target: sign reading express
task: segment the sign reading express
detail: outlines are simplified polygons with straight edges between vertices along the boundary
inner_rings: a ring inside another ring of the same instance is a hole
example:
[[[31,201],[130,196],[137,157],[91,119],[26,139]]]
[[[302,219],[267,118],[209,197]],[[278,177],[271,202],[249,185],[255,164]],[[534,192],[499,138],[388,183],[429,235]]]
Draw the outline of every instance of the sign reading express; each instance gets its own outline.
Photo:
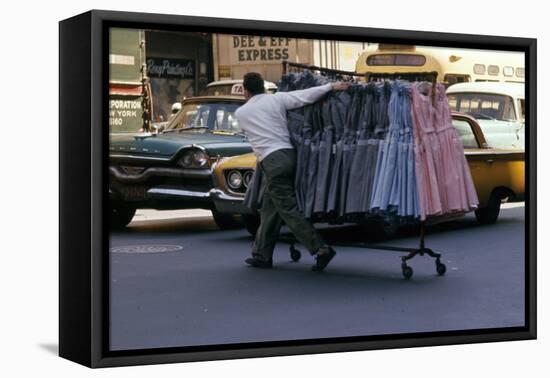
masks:
[[[243,36],[233,36],[233,47],[237,54],[237,62],[263,62],[287,60],[289,59],[289,46],[291,39],[283,37],[265,37]]]
[[[187,79],[195,79],[195,60],[179,59],[149,58],[147,60],[147,68],[148,76],[152,78],[164,78]]]

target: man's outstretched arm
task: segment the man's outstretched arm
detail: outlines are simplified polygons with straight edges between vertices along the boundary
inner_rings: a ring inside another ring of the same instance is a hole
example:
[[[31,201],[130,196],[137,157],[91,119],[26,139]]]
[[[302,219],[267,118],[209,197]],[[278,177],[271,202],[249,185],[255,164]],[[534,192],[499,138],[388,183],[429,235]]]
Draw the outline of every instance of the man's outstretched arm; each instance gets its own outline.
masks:
[[[298,90],[287,92],[278,92],[274,95],[279,97],[283,102],[286,109],[289,110],[301,107],[315,102],[321,98],[324,95],[332,90],[345,90],[352,84],[348,82],[335,82],[302,90]]]

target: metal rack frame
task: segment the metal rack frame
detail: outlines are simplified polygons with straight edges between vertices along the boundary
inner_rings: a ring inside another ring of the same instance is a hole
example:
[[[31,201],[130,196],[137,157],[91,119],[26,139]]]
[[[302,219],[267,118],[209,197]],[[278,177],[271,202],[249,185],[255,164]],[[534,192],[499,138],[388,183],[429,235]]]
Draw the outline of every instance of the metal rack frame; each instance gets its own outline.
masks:
[[[402,247],[385,245],[367,242],[337,242],[329,244],[332,246],[349,247],[398,252],[404,252],[408,254],[401,257],[401,265],[402,273],[405,279],[410,279],[413,275],[414,271],[406,262],[410,260],[418,255],[422,256],[427,255],[435,259],[436,271],[439,276],[443,276],[446,272],[446,265],[441,262],[441,254],[435,252],[431,249],[425,246],[425,242],[426,226],[425,222],[421,222],[420,227],[420,235],[419,246],[418,248],[408,247]],[[290,243],[289,249],[291,260],[295,262],[299,261],[301,258],[301,253],[295,246],[296,240],[293,235],[291,238],[281,238],[281,240]]]

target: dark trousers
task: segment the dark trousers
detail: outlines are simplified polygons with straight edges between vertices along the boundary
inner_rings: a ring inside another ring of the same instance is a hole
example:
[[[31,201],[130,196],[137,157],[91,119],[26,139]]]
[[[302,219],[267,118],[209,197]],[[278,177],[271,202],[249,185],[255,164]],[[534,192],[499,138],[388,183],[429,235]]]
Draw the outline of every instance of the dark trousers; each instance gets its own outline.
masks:
[[[263,173],[265,189],[260,212],[261,221],[254,244],[253,255],[257,258],[267,261],[272,258],[274,248],[279,236],[281,226],[284,222],[295,236],[297,240],[307,248],[314,255],[325,243],[317,231],[298,209],[294,184],[296,168],[296,149],[283,149],[272,152],[259,163]]]

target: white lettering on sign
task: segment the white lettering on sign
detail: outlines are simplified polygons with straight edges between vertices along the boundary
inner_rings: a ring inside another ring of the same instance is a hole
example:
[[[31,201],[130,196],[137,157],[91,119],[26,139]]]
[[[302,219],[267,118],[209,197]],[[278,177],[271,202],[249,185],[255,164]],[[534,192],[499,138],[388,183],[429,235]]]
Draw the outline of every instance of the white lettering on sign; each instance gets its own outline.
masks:
[[[163,77],[167,76],[185,78],[190,78],[194,77],[194,61],[186,61],[185,65],[182,65],[178,62],[174,63],[167,59],[165,59],[160,62],[150,58],[147,62],[147,71],[150,76]]]
[[[125,55],[110,54],[109,57],[109,63],[111,64],[126,65],[134,65],[135,63],[135,56]]]
[[[109,125],[118,127],[116,128],[128,131],[128,130],[136,128],[141,122],[142,111],[141,104],[141,99],[131,100],[113,99],[109,101],[110,108],[109,113]]]
[[[127,108],[134,109],[141,109],[141,101],[139,100],[110,100],[110,108],[113,109],[129,109]]]

